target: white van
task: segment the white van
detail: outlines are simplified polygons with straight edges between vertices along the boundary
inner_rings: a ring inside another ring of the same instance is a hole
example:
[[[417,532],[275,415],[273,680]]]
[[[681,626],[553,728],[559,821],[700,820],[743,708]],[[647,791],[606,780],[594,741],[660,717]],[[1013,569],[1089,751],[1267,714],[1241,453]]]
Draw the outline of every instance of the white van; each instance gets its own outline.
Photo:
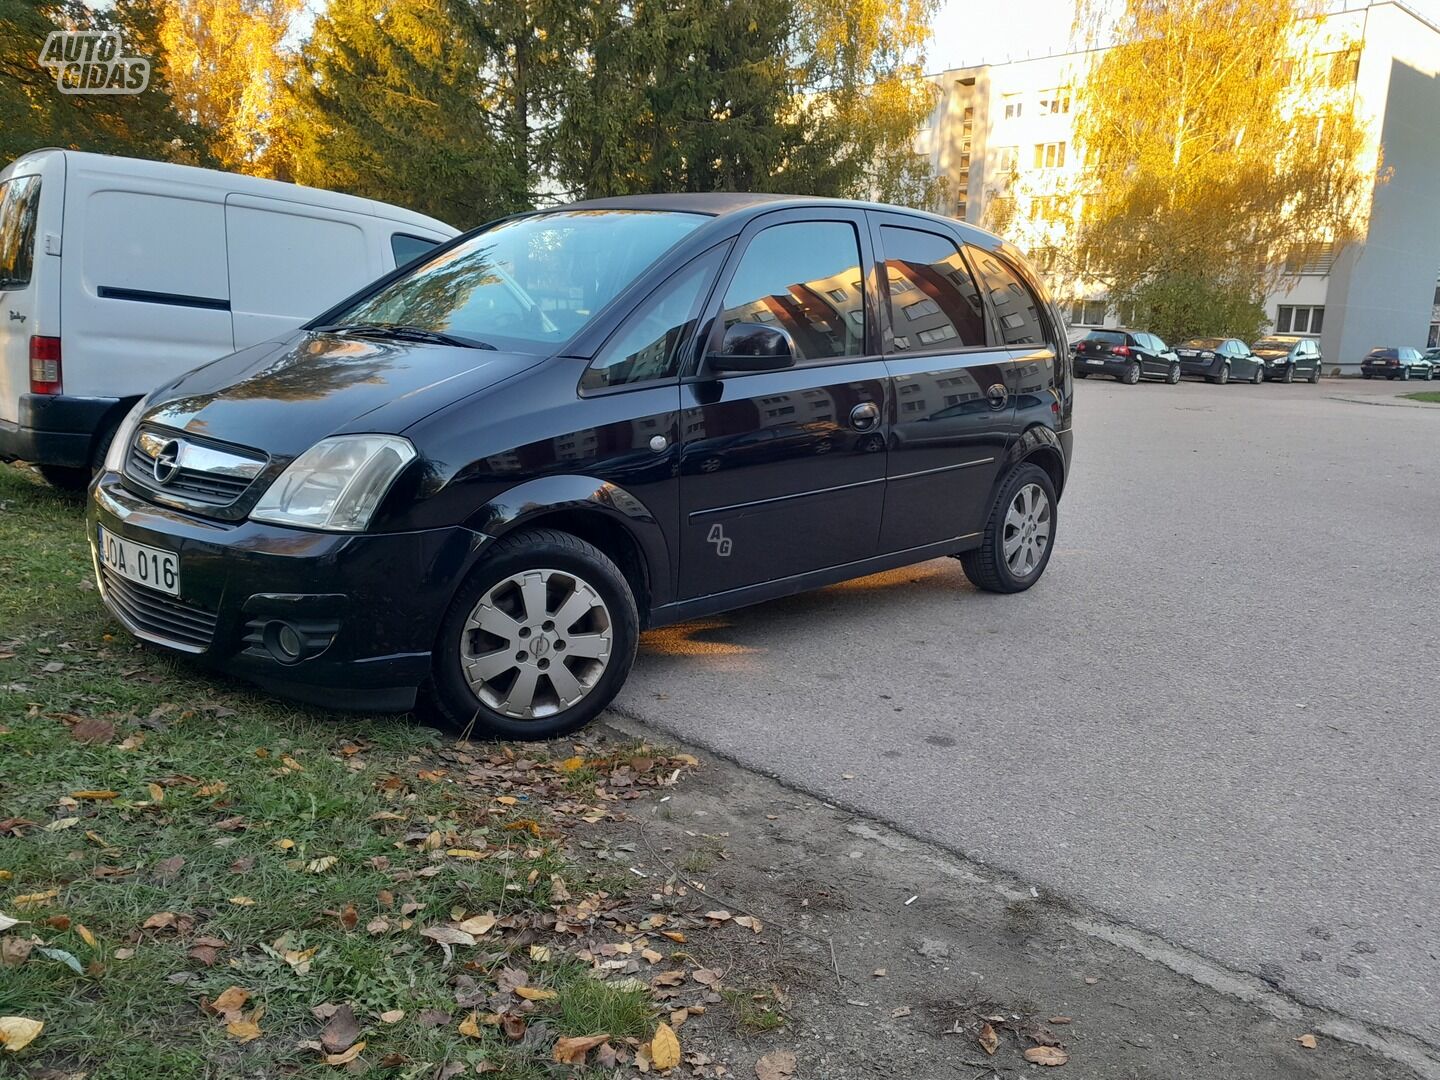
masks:
[[[0,460],[30,460],[57,486],[82,488],[103,456],[114,428],[139,396],[184,372],[237,349],[284,335],[366,284],[458,234],[438,220],[379,202],[281,182],[165,163],[48,149],[22,155],[0,172]]]

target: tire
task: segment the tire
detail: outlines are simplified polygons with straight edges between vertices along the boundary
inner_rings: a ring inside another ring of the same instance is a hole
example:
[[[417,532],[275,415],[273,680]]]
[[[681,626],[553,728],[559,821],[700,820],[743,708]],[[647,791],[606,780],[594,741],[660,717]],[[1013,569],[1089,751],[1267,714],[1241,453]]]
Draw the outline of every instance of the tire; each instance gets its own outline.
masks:
[[[1074,371],[1074,376],[1078,379],[1084,379],[1088,378],[1089,372]]]
[[[1170,385],[1178,385],[1181,381],[1181,367],[1177,364],[1172,364],[1169,368],[1166,381]]]
[[[495,737],[526,740],[550,738],[574,732],[598,715],[624,684],[634,660],[639,634],[639,617],[630,584],[614,562],[596,547],[566,532],[541,528],[518,532],[501,539],[461,585],[440,625],[432,660],[431,694],[435,707],[449,725]],[[580,610],[569,626],[559,627],[552,618],[574,602]],[[550,673],[564,669],[570,692],[580,694],[566,706],[561,685]],[[462,652],[470,658],[479,687],[468,678]],[[499,634],[480,626],[482,601],[492,626]],[[579,654],[583,662],[572,668],[565,660]],[[580,638],[586,639],[586,655],[578,652]],[[492,660],[489,672],[476,661]]]
[[[1409,367],[1404,368],[1400,374],[1400,379],[1403,381],[1409,381],[1411,377],[1411,372]]]
[[[1264,371],[1263,366],[1257,366],[1249,381],[1253,385],[1261,385],[1264,380]]]
[[[1212,378],[1217,385],[1227,385],[1230,379],[1230,365],[1226,362],[1222,367],[1218,375]]]
[[[53,487],[68,492],[82,492],[87,489],[92,477],[90,467],[75,467],[40,464],[35,467],[41,476]]]
[[[1310,377],[1308,381],[1312,384],[1317,384],[1320,382],[1321,374],[1321,369],[1318,362],[1312,370]]]
[[[1290,384],[1294,382],[1294,378],[1295,372],[1293,364],[1289,364],[1285,368],[1280,381],[1286,384]]]
[[[1369,380],[1373,377],[1371,372],[1362,372],[1361,377],[1365,380]]]
[[[1140,381],[1141,375],[1141,364],[1137,361],[1131,361],[1126,368],[1122,375],[1116,376],[1117,380],[1127,385],[1136,385]]]
[[[1045,470],[1033,464],[1023,463],[1013,469],[1001,485],[987,521],[980,546],[959,556],[965,574],[974,585],[984,591],[1004,594],[1020,592],[1031,588],[1042,576],[1053,549],[1056,521],[1056,497],[1052,481]],[[1038,508],[1044,515],[1037,518],[1020,510],[1022,495],[1028,495],[1032,509],[1036,492],[1045,500]],[[1027,533],[1024,524],[1033,528],[1042,521],[1049,528],[1043,534],[1042,550],[1035,552],[1035,543],[1025,544],[1023,537],[1040,535],[1038,530]],[[1023,539],[1008,558],[1006,552],[1007,532],[1012,541],[1018,536]],[[1024,523],[1016,530],[1016,517]]]

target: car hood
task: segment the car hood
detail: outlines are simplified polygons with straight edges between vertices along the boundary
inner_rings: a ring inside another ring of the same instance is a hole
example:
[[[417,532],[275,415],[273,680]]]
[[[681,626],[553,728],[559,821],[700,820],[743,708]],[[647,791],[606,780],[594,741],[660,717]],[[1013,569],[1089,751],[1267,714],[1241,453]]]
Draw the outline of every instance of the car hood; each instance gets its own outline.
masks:
[[[399,433],[434,411],[540,363],[544,356],[304,332],[283,342],[262,344],[230,355],[191,372],[155,394],[144,421],[283,456],[296,456],[327,435],[354,432]]]

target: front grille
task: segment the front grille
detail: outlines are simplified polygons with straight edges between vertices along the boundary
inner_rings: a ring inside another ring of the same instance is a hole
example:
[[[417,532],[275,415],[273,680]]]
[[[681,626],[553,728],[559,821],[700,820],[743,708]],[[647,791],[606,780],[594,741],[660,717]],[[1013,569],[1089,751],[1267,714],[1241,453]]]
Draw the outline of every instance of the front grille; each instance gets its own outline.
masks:
[[[214,637],[218,616],[214,613],[182,602],[169,596],[133,583],[102,565],[101,576],[105,597],[124,618],[136,629],[194,651],[202,651],[209,647]]]
[[[242,496],[252,481],[243,477],[229,476],[185,468],[179,469],[175,477],[163,486],[155,483],[153,472],[154,461],[145,455],[138,445],[133,445],[130,452],[129,471],[132,477],[151,489],[168,493],[191,502],[217,506],[226,506]]]

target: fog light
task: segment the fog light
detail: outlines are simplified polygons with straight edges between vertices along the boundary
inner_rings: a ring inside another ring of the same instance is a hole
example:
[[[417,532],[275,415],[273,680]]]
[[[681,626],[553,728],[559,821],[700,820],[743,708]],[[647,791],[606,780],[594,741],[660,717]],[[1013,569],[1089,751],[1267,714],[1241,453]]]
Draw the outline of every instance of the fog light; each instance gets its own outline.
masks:
[[[300,659],[304,646],[304,642],[299,632],[292,625],[277,620],[269,622],[264,628],[263,641],[266,649],[274,659],[287,663]]]
[[[287,624],[282,624],[278,634],[278,643],[281,651],[291,658],[299,657],[302,647],[302,642],[300,637],[293,627]]]

